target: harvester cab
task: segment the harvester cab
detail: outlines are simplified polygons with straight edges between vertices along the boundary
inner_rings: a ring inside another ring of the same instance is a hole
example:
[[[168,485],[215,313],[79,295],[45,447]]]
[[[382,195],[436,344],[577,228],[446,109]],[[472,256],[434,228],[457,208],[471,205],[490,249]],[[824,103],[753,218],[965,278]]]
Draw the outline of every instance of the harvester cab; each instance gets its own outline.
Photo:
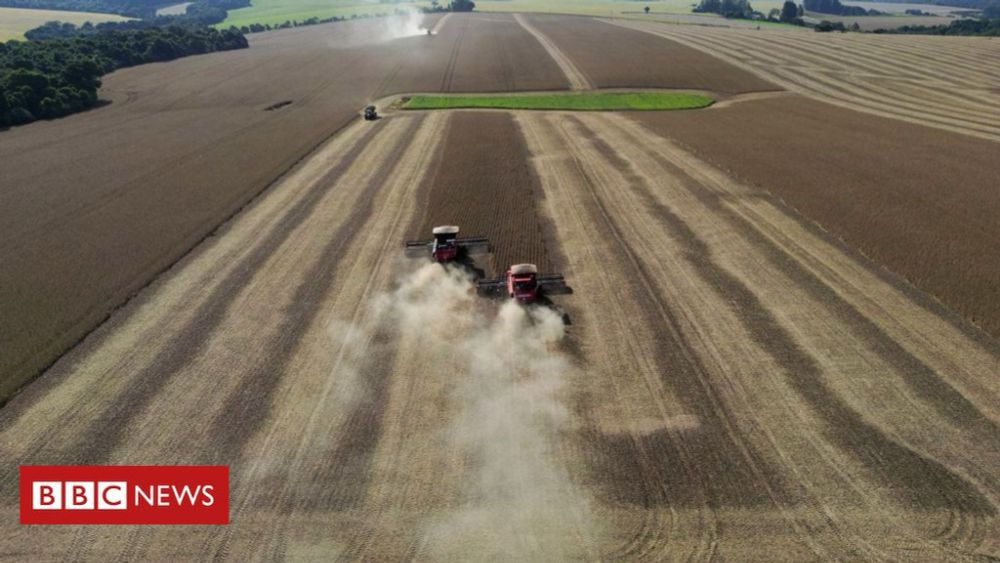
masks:
[[[433,239],[426,240],[406,241],[405,246],[408,255],[416,255],[423,254],[429,251],[431,258],[440,263],[450,262],[463,259],[468,255],[489,252],[489,241],[484,237],[458,237],[459,231],[459,226],[439,226],[432,229]]]
[[[504,294],[508,297],[523,303],[532,303],[537,301],[545,294],[571,293],[570,288],[566,285],[564,276],[560,274],[539,274],[537,266],[533,264],[517,264],[512,266],[498,279],[477,282],[477,289],[481,294],[492,295]]]
[[[370,105],[364,108],[364,119],[367,121],[373,121],[379,119],[375,105]]]

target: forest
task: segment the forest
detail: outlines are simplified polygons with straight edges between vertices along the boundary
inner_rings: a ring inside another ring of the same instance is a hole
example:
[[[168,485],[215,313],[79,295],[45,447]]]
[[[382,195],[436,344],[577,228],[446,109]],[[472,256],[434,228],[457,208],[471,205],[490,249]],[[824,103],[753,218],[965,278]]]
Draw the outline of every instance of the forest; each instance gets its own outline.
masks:
[[[220,31],[209,27],[170,26],[123,30],[109,29],[77,34],[70,37],[38,41],[0,43],[0,126],[20,125],[40,119],[57,118],[98,105],[97,91],[101,84],[100,76],[117,69],[152,62],[166,61],[186,56],[218,51],[245,48],[249,45],[242,33],[233,29]]]

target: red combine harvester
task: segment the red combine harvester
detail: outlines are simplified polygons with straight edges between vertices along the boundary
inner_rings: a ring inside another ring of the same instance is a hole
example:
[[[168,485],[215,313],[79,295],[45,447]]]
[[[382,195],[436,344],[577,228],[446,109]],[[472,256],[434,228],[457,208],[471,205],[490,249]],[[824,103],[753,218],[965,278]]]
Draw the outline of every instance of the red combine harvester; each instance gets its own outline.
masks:
[[[523,303],[532,303],[537,301],[546,294],[558,294],[571,292],[562,274],[539,274],[537,267],[533,264],[518,264],[511,266],[499,279],[477,282],[477,289],[481,294],[492,295],[499,295],[505,292],[508,297]]]
[[[432,229],[433,239],[427,240],[405,241],[405,249],[408,256],[415,256],[427,253],[429,251],[432,258],[439,263],[443,263],[463,260],[467,255],[480,253],[489,252],[489,241],[484,237],[458,237],[459,227],[455,226],[439,226]]]

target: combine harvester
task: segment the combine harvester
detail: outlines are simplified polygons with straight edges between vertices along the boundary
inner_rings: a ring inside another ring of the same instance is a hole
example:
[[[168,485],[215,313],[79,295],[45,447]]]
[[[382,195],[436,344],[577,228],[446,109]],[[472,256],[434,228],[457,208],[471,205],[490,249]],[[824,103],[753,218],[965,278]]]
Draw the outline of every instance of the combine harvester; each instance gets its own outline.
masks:
[[[407,256],[413,256],[425,255],[429,252],[432,259],[440,263],[459,262],[467,261],[469,255],[487,253],[490,249],[488,239],[484,237],[458,237],[459,226],[439,226],[432,229],[433,239],[425,240],[408,241],[404,243]]]
[[[533,264],[518,264],[512,266],[499,278],[492,280],[481,280],[477,282],[477,289],[480,294],[494,296],[502,295],[505,291],[506,296],[519,302],[527,304],[543,301],[547,302],[546,295],[563,294],[573,293],[571,289],[567,286],[563,274],[539,274],[537,266]]]

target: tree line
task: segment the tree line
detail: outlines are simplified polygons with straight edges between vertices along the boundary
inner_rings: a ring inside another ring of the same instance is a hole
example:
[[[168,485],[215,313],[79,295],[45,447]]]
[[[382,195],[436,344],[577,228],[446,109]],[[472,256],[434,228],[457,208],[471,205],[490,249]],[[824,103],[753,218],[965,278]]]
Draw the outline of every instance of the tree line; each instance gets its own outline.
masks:
[[[170,26],[165,28],[118,30],[103,30],[53,40],[0,43],[0,126],[19,125],[41,119],[56,118],[92,107],[98,103],[97,91],[101,84],[100,76],[117,69],[150,62],[164,61],[197,54],[248,47],[247,39],[236,29],[220,31],[205,27]]]

